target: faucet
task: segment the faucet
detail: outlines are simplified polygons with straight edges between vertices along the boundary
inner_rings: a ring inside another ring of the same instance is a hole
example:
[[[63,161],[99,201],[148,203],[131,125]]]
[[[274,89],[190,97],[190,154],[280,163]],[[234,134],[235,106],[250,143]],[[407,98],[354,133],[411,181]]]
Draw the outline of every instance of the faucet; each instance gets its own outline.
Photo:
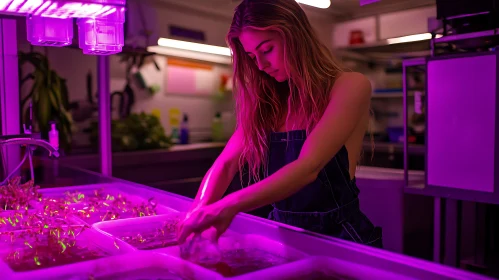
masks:
[[[29,104],[29,118],[25,124],[23,124],[24,134],[18,135],[10,135],[0,136],[0,146],[5,145],[25,145],[36,146],[44,148],[49,152],[49,156],[59,157],[59,153],[57,148],[53,147],[51,144],[44,140],[35,138],[32,132],[32,120],[33,116],[32,105],[32,101]]]
[[[23,124],[24,134],[14,135],[0,135],[0,147],[11,145],[26,145],[28,150],[24,157],[19,165],[12,170],[12,171],[7,171],[6,166],[5,156],[2,149],[0,149],[0,155],[2,163],[2,167],[4,175],[4,180],[0,182],[0,186],[5,185],[8,180],[18,171],[27,158],[29,158],[31,175],[31,180],[35,181],[35,177],[32,160],[32,152],[35,148],[34,146],[43,148],[49,152],[49,156],[53,156],[57,158],[60,156],[58,149],[45,140],[39,139],[37,138],[38,134],[32,133],[32,105],[30,101],[29,108],[29,119],[27,123]],[[6,173],[10,172],[10,174]]]
[[[27,138],[9,138],[11,139],[0,140],[0,145],[23,145],[36,146],[41,147],[45,149],[49,152],[49,156],[59,157],[59,153],[58,150],[49,143],[46,141],[41,139]]]

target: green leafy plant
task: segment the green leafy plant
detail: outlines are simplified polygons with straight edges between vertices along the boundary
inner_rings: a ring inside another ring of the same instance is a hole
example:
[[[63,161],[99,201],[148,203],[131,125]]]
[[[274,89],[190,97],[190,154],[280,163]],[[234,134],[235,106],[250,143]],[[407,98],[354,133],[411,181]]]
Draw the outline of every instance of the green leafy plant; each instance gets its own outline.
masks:
[[[26,109],[27,102],[32,101],[34,118],[33,122],[37,124],[43,138],[47,139],[51,121],[56,121],[59,132],[60,149],[67,151],[70,149],[72,138],[72,128],[73,122],[71,114],[69,112],[69,95],[66,80],[61,77],[50,67],[48,59],[45,55],[37,52],[28,52],[30,53],[19,52],[19,74],[20,80],[19,85],[20,91],[25,84],[29,81],[34,81],[28,95],[21,100],[21,119],[24,124],[29,118],[29,105]],[[31,73],[23,74],[23,68],[26,64],[31,65],[33,69]]]
[[[123,119],[113,120],[111,124],[112,134],[112,148],[113,152],[128,151],[159,149],[166,149],[172,146],[171,138],[167,137],[159,119],[155,115],[143,113],[138,114],[134,113]],[[97,122],[93,122],[91,126],[90,140],[95,150],[98,146],[98,136],[99,134]]]

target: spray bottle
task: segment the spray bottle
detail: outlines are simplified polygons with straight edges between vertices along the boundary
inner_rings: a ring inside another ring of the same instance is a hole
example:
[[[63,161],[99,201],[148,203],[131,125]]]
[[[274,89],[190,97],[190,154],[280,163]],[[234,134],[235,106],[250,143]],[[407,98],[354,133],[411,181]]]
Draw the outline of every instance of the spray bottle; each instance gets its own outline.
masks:
[[[219,112],[217,112],[212,122],[212,138],[214,142],[218,142],[223,141],[223,126],[222,122],[221,113]]]
[[[183,120],[180,127],[180,144],[188,144],[189,142],[189,134],[188,117],[185,113],[183,116]]]
[[[48,134],[49,139],[49,143],[56,149],[58,150],[59,148],[59,133],[57,129],[56,124],[55,122],[50,122],[51,129]]]

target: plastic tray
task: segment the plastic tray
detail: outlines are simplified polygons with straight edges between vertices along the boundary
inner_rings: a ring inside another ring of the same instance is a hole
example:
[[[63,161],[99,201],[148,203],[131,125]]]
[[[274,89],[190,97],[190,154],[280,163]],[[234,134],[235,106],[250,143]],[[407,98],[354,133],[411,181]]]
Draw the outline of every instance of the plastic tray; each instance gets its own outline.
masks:
[[[8,256],[12,256],[15,254],[21,257],[25,254],[33,255],[33,250],[27,246],[34,246],[34,242],[30,242],[31,244],[25,244],[23,239],[19,242],[15,242],[7,246],[3,246],[4,250],[0,251],[0,254],[2,261],[0,261],[0,273],[3,275],[9,275],[8,279],[15,277],[21,277],[27,279],[38,279],[40,275],[45,275],[47,271],[51,271],[56,268],[65,267],[72,264],[85,263],[89,261],[83,259],[66,261],[60,264],[44,265],[36,267],[34,258],[29,257],[29,268],[25,266],[16,268],[8,264],[6,260]],[[92,259],[105,257],[115,255],[124,254],[137,251],[134,248],[125,243],[102,234],[97,231],[87,227],[76,239],[76,245],[84,247],[97,254]],[[43,264],[44,259],[44,255],[40,255],[40,260]],[[23,231],[17,231],[18,235]],[[75,255],[81,256],[77,252]]]
[[[146,204],[148,203],[149,198],[143,198],[139,196],[120,191],[112,186],[102,185],[91,185],[89,186],[70,187],[64,188],[45,189],[40,192],[44,198],[49,198],[57,200],[62,199],[66,196],[66,192],[76,193],[80,193],[86,196],[93,196],[95,190],[103,190],[103,194],[117,197],[120,195],[126,197],[129,202],[135,205]],[[84,222],[90,225],[99,222],[110,220],[126,219],[135,218],[135,214],[129,213],[120,213],[122,217],[111,217],[105,208],[95,212],[88,210],[92,208],[86,203],[75,199],[74,202],[68,205],[76,214],[74,215]],[[156,203],[155,211],[157,215],[178,212],[173,209]],[[150,214],[144,213],[145,216]],[[37,207],[41,207],[40,203]]]
[[[43,189],[39,191],[43,198],[61,199],[65,198],[67,193],[80,193],[88,197],[94,196],[94,192],[101,190],[105,193],[116,197],[121,194],[128,198],[132,202],[137,203],[146,202],[151,198],[144,198],[137,195],[125,192],[120,190],[114,185],[101,184],[103,185],[96,185],[80,186],[60,188],[55,188]],[[70,202],[72,204],[78,204],[82,202],[77,199]],[[172,209],[171,209],[171,211],[177,211]]]
[[[294,263],[269,270],[256,272],[251,275],[245,275],[233,278],[235,280],[246,280],[257,279],[261,280],[266,279],[295,280],[307,279],[312,280],[321,280],[325,279],[332,280],[339,279],[343,280],[347,279],[364,280],[378,279],[391,280],[412,280],[416,279],[405,276],[385,271],[367,266],[340,260],[335,258],[323,257],[312,257]]]
[[[222,254],[222,261],[215,264],[205,265],[207,264],[200,264],[216,272],[221,276],[228,278],[235,277],[241,275],[246,275],[251,278],[255,271],[261,271],[272,270],[277,267],[295,262],[308,257],[308,255],[293,248],[283,245],[283,244],[258,235],[233,235],[225,237],[221,237],[218,244],[219,250]],[[246,253],[255,258],[251,264],[237,265],[228,265],[226,262],[241,256]],[[159,252],[179,257],[181,253],[179,246],[162,249],[157,251]],[[259,257],[254,257],[255,252]],[[264,261],[262,257],[266,258]]]
[[[219,276],[211,271],[182,260],[171,256],[142,251],[138,251],[124,255],[115,256],[56,268],[49,270],[45,273],[41,274],[35,279],[42,280],[86,280],[90,279],[101,280],[136,280],[143,279],[192,280],[219,279]],[[11,279],[19,280],[31,278],[18,276]]]
[[[93,228],[108,235],[118,238],[136,248],[140,250],[152,250],[165,247],[177,245],[176,226],[178,222],[185,214],[183,213],[173,213],[169,214],[145,217],[127,219],[121,220],[101,222],[94,224]],[[168,225],[166,228],[164,224]]]
[[[93,228],[107,235],[118,238],[136,248],[139,250],[156,250],[172,246],[177,246],[177,222],[185,217],[185,212],[178,212],[161,215],[145,217],[118,220],[114,221],[99,222],[93,225]],[[224,237],[234,236],[238,234],[229,230],[224,233]],[[169,225],[165,229],[165,223]],[[133,236],[133,240],[129,239]]]

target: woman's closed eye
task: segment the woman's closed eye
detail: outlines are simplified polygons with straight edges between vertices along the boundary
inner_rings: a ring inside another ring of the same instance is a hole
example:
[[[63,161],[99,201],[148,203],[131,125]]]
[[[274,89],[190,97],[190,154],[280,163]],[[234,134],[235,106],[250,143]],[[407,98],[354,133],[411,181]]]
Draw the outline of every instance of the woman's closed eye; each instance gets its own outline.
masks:
[[[266,54],[270,53],[273,49],[273,47],[271,47],[266,50],[262,52],[265,54]]]

